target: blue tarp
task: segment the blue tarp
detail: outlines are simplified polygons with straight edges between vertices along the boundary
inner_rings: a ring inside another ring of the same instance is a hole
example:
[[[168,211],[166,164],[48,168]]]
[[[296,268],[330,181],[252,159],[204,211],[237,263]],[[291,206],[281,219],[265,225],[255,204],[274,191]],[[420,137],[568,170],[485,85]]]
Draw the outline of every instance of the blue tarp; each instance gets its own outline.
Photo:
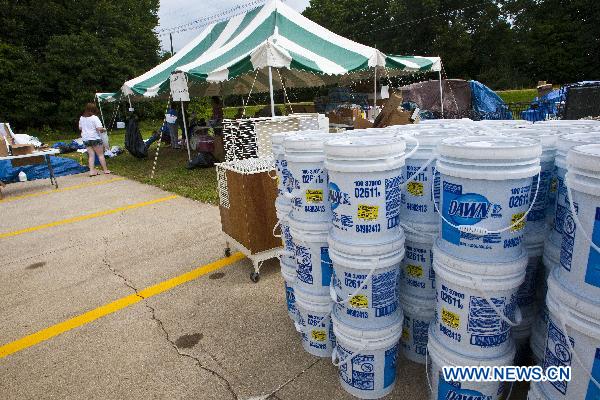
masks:
[[[512,119],[512,114],[505,103],[495,92],[485,85],[477,81],[468,81],[471,89],[472,108],[474,112],[480,119],[487,120],[497,120]]]
[[[10,160],[2,160],[0,163],[0,181],[7,183],[18,182],[18,175],[22,170],[27,176],[28,180],[43,179],[49,178],[49,171],[46,163],[13,168]],[[68,158],[51,156],[51,163],[56,177],[57,176],[62,176],[76,174],[88,171],[88,168],[80,165],[77,161]]]
[[[522,119],[533,122],[546,120],[549,115],[556,115],[558,112],[557,103],[564,102],[566,98],[566,91],[563,87],[559,89],[554,90],[539,98],[537,96],[531,104],[528,110],[522,112],[521,115]]]

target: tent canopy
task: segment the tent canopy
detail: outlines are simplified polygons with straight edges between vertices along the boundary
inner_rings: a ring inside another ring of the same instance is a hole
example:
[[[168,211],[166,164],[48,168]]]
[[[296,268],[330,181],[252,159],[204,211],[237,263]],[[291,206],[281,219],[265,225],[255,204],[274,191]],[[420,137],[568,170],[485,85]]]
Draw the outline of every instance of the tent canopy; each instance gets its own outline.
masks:
[[[120,94],[119,92],[116,92],[112,93],[96,93],[96,97],[99,103],[108,102],[112,102],[116,101],[120,98]]]
[[[357,43],[336,34],[311,21],[279,0],[270,0],[266,4],[221,22],[215,23],[207,27],[190,43],[172,57],[146,73],[125,83],[122,89],[124,94],[152,97],[165,93],[169,88],[169,77],[172,72],[181,71],[185,73],[191,86],[191,92],[199,95],[232,94],[244,94],[250,92],[265,92],[269,90],[268,66],[273,68],[273,84],[276,89],[283,87],[312,87],[373,77],[373,67],[388,76],[441,70],[441,63],[439,57],[417,57],[387,56],[374,48]],[[340,81],[342,75],[348,76]]]

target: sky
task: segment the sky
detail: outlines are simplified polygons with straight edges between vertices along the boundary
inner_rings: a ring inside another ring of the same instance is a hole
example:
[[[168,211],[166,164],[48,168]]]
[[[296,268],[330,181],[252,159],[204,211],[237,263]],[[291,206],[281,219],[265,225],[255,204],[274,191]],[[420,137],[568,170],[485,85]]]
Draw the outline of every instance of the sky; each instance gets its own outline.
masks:
[[[161,0],[159,12],[159,26],[157,30],[176,26],[186,24],[197,19],[208,17],[233,8],[241,4],[246,4],[250,0]],[[194,29],[187,31],[173,34],[173,47],[176,52],[198,34],[203,29]],[[283,0],[286,4],[301,12],[308,6],[310,0]],[[161,40],[161,48],[165,51],[170,51],[169,35],[159,36]]]

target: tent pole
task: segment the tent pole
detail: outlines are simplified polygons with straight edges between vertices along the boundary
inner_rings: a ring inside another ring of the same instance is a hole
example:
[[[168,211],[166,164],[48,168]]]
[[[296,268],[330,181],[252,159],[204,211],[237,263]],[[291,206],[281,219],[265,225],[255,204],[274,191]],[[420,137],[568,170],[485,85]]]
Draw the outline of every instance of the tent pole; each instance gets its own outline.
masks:
[[[442,120],[444,117],[444,110],[443,95],[443,91],[442,78],[441,71],[442,70],[438,71],[439,82],[440,100],[441,110],[441,114]]]
[[[105,119],[104,121],[103,111],[101,106],[101,102],[99,98],[96,95],[96,99],[98,103],[99,110],[101,115],[102,123],[103,127],[106,128]]]
[[[377,66],[375,66],[374,69],[374,99],[373,112],[372,114],[374,119],[377,117],[376,112],[377,91]]]
[[[268,70],[269,80],[270,102],[271,100],[271,113],[272,117],[275,117],[275,107],[274,100],[273,85],[272,72],[272,68],[269,66]]]
[[[191,153],[189,140],[188,135],[187,124],[185,115],[184,104],[183,100],[181,100],[181,107],[183,122],[184,128],[184,132],[186,139],[186,145],[188,154],[188,158],[190,162],[191,160]]]

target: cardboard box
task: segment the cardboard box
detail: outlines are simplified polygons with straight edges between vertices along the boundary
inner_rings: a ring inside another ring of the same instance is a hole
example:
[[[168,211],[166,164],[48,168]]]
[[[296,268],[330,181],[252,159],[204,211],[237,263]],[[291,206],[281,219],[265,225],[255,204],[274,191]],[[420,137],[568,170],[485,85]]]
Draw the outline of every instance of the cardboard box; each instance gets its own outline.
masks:
[[[241,244],[253,254],[281,247],[281,239],[273,236],[273,228],[277,223],[277,219],[275,207],[275,202],[277,195],[277,182],[271,178],[267,172],[263,172],[251,174],[243,174],[230,170],[226,170],[228,208],[220,204],[220,211],[222,230]]]
[[[30,144],[14,144],[12,145],[11,146],[11,152],[13,156],[24,155],[30,154],[34,152],[34,146]]]
[[[7,142],[6,141],[1,135],[0,138],[0,157],[4,157],[9,155]]]
[[[36,156],[34,157],[30,157],[19,159],[13,159],[12,158],[11,163],[13,167],[18,167],[22,166],[40,164],[44,164],[45,162],[45,157],[43,156]]]
[[[354,124],[353,124],[355,129],[364,129],[373,127],[373,123],[368,120],[365,119],[360,116],[354,120]]]

